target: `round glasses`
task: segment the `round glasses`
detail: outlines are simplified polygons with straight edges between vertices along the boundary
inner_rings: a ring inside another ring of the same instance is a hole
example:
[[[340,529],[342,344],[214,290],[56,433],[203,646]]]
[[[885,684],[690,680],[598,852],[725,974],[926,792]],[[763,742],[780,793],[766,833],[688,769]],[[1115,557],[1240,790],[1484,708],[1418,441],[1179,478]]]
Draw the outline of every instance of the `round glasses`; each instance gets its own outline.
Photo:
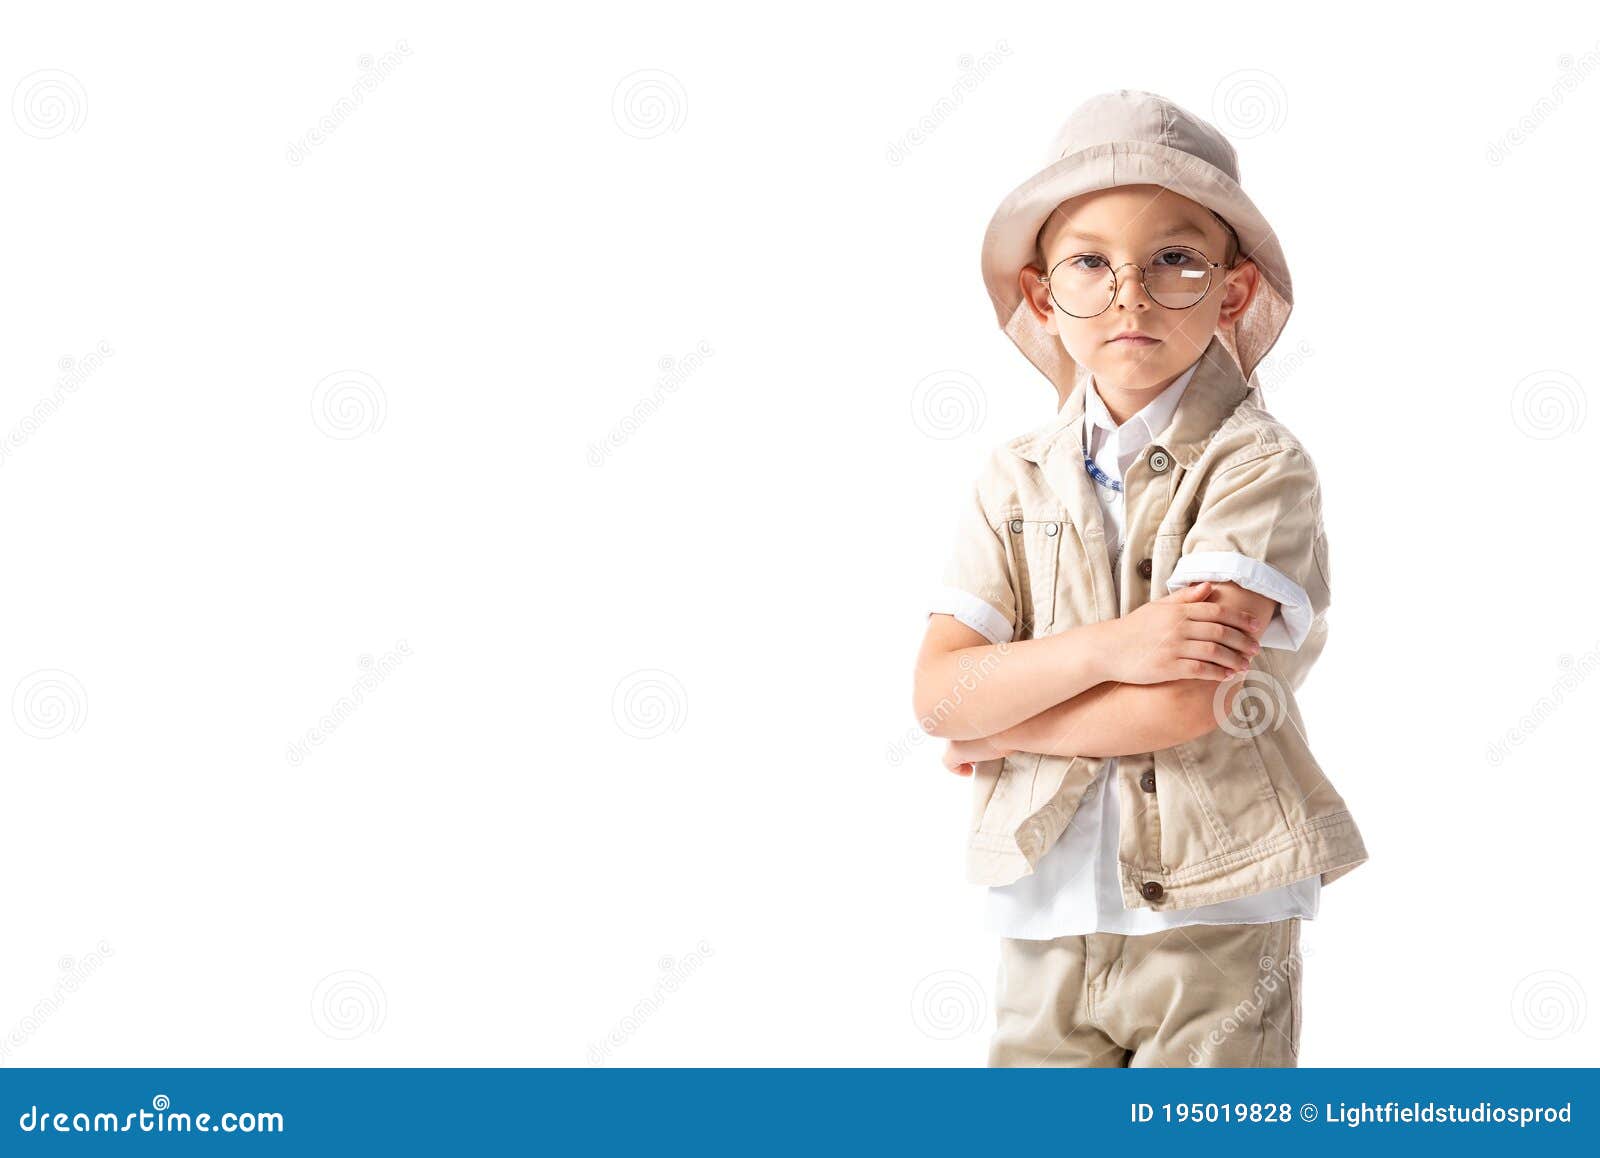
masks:
[[[1222,268],[1222,262],[1212,262],[1200,251],[1185,246],[1168,246],[1156,251],[1144,264],[1132,263],[1139,269],[1146,294],[1159,305],[1169,309],[1190,308],[1204,298],[1213,280],[1213,270]],[[1043,279],[1057,308],[1070,316],[1084,319],[1105,312],[1115,299],[1119,289],[1116,270],[1105,257],[1092,253],[1082,253],[1061,259]]]

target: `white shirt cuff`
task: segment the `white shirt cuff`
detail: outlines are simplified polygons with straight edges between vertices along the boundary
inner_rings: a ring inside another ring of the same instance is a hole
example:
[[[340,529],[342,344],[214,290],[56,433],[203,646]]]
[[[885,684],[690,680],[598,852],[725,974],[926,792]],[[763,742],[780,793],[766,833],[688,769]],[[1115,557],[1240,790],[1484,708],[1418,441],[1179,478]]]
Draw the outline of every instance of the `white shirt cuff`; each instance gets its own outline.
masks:
[[[1305,590],[1286,575],[1270,565],[1235,552],[1203,551],[1184,555],[1179,559],[1167,585],[1169,591],[1201,581],[1232,582],[1277,601],[1280,606],[1259,639],[1263,646],[1297,651],[1308,634],[1313,618],[1311,603]]]
[[[936,592],[929,605],[929,614],[938,613],[950,614],[960,622],[976,631],[994,644],[1010,643],[1013,637],[1013,626],[1003,615],[987,602],[959,588],[945,587]]]

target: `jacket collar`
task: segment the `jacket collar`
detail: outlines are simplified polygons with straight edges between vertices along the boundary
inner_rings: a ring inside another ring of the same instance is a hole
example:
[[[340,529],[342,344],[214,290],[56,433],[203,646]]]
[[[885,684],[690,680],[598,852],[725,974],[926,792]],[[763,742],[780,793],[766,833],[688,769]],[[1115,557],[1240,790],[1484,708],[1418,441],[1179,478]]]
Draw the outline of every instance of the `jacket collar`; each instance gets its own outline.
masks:
[[[1221,338],[1214,334],[1198,361],[1170,419],[1155,434],[1147,449],[1162,448],[1184,469],[1193,468],[1220,427],[1252,390]],[[1040,466],[1047,484],[1062,500],[1071,518],[1087,538],[1104,539],[1103,510],[1083,463],[1085,395],[1090,375],[1080,375],[1060,412],[1051,422],[1011,445],[1015,453]],[[1101,577],[1110,592],[1109,566]]]
[[[1193,378],[1184,390],[1169,421],[1153,435],[1152,442],[1164,448],[1183,468],[1191,468],[1199,459],[1217,430],[1252,390],[1220,337],[1214,334],[1193,370]],[[1080,473],[1085,417],[1085,396],[1090,376],[1085,374],[1080,377],[1055,418],[1013,444],[1016,454],[1041,466],[1064,451],[1077,455]]]
[[[1090,427],[1097,427],[1116,434],[1119,458],[1135,453],[1156,438],[1170,423],[1181,398],[1199,368],[1199,358],[1158,395],[1120,425],[1111,416],[1091,376],[1089,383],[1084,392],[1085,408],[1085,435]],[[1090,445],[1086,437],[1084,446]]]

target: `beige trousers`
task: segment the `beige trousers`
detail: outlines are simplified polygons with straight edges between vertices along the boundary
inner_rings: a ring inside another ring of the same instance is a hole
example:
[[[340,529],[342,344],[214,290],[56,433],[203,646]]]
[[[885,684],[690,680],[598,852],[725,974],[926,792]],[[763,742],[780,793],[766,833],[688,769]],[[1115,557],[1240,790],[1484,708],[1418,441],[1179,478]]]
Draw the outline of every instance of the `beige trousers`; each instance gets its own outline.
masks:
[[[1002,938],[996,989],[997,1024],[989,1052],[989,1066],[1121,1067],[1126,1066],[1213,1067],[1296,1067],[1301,1015],[1300,917],[1258,924],[1190,925],[1138,936],[1099,933],[1037,941]]]

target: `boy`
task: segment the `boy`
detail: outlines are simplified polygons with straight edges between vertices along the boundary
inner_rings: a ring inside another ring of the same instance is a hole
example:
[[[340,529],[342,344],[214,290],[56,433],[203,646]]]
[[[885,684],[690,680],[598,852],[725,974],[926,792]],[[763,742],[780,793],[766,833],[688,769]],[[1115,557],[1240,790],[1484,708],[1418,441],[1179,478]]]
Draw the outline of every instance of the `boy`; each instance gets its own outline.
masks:
[[[1253,374],[1292,310],[1291,280],[1275,235],[1239,185],[1235,150],[1212,126],[1155,94],[1121,89],[1084,102],[1060,130],[1048,166],[1004,199],[986,234],[982,269],[1002,329],[1056,388],[1061,410],[1050,422],[994,451],[971,494],[917,663],[915,706],[925,731],[950,741],[946,765],[974,779],[967,877],[988,888],[988,925],[1002,936],[990,1066],[1295,1066],[1300,1030],[1299,927],[1316,914],[1321,888],[1368,859],[1353,817],[1310,753],[1294,694],[1326,642],[1328,562],[1316,472],[1302,445],[1263,407]]]

